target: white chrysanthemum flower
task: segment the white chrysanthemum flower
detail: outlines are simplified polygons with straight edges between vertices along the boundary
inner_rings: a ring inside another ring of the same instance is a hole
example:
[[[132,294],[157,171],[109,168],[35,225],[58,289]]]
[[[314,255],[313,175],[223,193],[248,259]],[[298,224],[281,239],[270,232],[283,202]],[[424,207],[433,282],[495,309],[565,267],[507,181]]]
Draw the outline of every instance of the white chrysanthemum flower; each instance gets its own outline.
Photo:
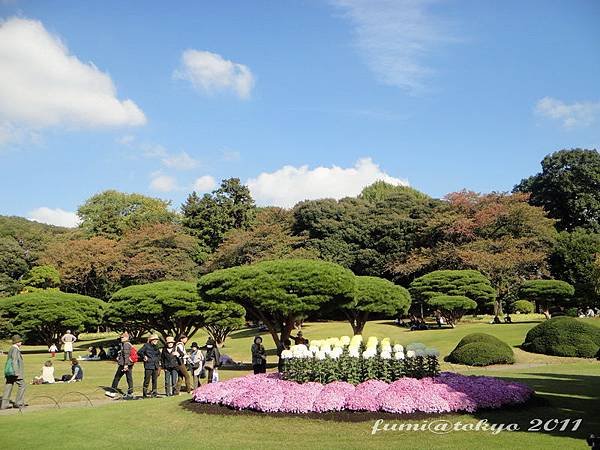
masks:
[[[309,348],[309,352],[310,351],[313,353],[317,353],[319,350],[319,346],[312,344],[311,344]]]
[[[429,347],[425,349],[425,354],[429,356],[436,356],[436,358],[440,354],[438,350],[434,348],[430,347]]]
[[[341,336],[340,339],[340,344],[344,346],[349,345],[351,340],[349,336]]]
[[[382,344],[381,349],[382,352],[386,352],[390,353],[392,352],[392,348],[391,345],[387,344]]]
[[[416,356],[416,355],[415,351],[411,350],[409,350],[406,352],[406,356],[409,358],[412,358]]]
[[[350,348],[349,351],[349,356],[352,357],[357,358],[360,356],[359,349],[357,348]]]
[[[362,354],[362,357],[365,359],[369,359],[375,356],[377,354],[374,352],[369,350],[365,350]]]
[[[405,359],[405,354],[402,352],[397,352],[394,354],[394,358],[397,360],[401,360]]]
[[[284,359],[289,359],[293,357],[294,355],[292,351],[286,349],[281,352],[281,358]]]
[[[382,351],[380,355],[381,358],[384,359],[391,359],[391,353],[386,351]]]
[[[395,344],[393,347],[393,350],[396,352],[403,352],[404,350],[403,346],[399,344]]]
[[[326,356],[325,352],[321,351],[319,351],[315,354],[315,358],[318,360],[323,360],[327,357]]]

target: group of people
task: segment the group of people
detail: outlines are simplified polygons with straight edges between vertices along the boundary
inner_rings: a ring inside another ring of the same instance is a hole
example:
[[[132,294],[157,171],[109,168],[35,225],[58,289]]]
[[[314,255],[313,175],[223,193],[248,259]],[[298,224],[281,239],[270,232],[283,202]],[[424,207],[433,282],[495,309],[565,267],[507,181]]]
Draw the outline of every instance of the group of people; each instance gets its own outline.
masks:
[[[585,310],[581,308],[578,309],[577,313],[578,317],[582,318],[587,317],[599,317],[600,315],[600,310],[598,307],[594,308],[588,306]]]
[[[41,375],[34,377],[31,384],[46,384],[79,382],[83,380],[84,373],[83,369],[79,363],[79,360],[75,358],[71,358],[71,374],[64,374],[59,378],[55,378],[54,373],[54,369],[55,369],[51,360],[46,361],[42,368]]]
[[[208,383],[218,380],[218,369],[221,359],[219,351],[214,340],[210,337],[203,348],[199,347],[197,343],[192,343],[190,351],[186,351],[187,336],[181,335],[176,339],[171,336],[166,337],[164,346],[161,350],[158,345],[159,337],[155,334],[151,335],[146,342],[138,352],[129,341],[129,335],[126,331],[120,335],[120,345],[116,356],[117,368],[110,390],[106,392],[106,396],[116,397],[120,380],[125,376],[128,388],[124,399],[133,399],[133,366],[138,360],[144,364],[144,377],[142,390],[144,398],[158,396],[158,379],[160,372],[164,372],[166,396],[179,395],[181,391],[190,392],[201,384],[200,379],[206,377]]]

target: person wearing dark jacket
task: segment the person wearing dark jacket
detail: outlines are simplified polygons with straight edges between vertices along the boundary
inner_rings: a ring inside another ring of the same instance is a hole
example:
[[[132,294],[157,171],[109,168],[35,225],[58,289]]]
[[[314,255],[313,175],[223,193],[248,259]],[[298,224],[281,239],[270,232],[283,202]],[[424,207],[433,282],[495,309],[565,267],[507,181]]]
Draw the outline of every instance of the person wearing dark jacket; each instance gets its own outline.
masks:
[[[262,343],[262,339],[259,335],[254,338],[254,342],[251,347],[252,359],[252,363],[254,374],[266,373],[266,362],[267,358],[266,351]]]
[[[179,393],[176,388],[178,376],[178,369],[181,363],[179,356],[175,347],[175,339],[169,335],[166,339],[166,344],[161,353],[161,363],[165,376],[165,385],[166,395],[169,396],[178,395]]]
[[[219,367],[220,363],[220,353],[216,345],[215,341],[210,337],[205,344],[204,359],[205,363],[203,364],[207,374],[207,383],[212,383],[215,370]]]
[[[159,337],[154,333],[148,338],[148,342],[144,344],[138,353],[139,358],[144,362],[143,398],[148,398],[148,388],[151,379],[152,383],[151,397],[157,397],[157,383],[160,367],[161,354],[157,345]]]
[[[112,398],[116,397],[116,393],[120,380],[124,374],[126,377],[128,387],[127,394],[122,398],[126,400],[133,399],[133,378],[132,374],[133,368],[133,363],[130,357],[131,353],[132,345],[129,341],[129,333],[123,332],[120,338],[120,347],[117,356],[117,362],[118,366],[112,384],[112,391],[105,393]]]

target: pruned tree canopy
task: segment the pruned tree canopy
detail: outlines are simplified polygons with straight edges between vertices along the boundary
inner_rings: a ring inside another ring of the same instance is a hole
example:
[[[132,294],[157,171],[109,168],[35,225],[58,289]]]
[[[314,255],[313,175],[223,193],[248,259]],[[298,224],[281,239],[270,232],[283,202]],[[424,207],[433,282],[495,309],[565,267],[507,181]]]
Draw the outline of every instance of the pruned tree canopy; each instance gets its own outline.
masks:
[[[542,309],[545,315],[549,318],[549,308],[552,303],[559,306],[566,300],[574,295],[574,290],[573,286],[566,282],[558,280],[530,280],[523,283],[519,292],[521,298],[535,301]]]

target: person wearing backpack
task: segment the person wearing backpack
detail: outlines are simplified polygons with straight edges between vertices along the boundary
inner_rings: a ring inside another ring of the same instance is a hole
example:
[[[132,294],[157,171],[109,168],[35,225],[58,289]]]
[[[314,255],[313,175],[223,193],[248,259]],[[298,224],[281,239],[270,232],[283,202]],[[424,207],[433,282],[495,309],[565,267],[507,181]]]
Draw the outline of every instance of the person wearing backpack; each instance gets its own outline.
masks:
[[[159,339],[157,335],[153,334],[148,338],[148,342],[143,345],[139,352],[139,356],[144,363],[143,399],[148,397],[148,387],[150,383],[152,379],[152,386],[151,397],[157,397],[157,380],[159,375],[161,354],[157,344]]]
[[[134,365],[138,358],[137,351],[129,341],[129,333],[123,332],[120,338],[120,347],[117,356],[117,361],[118,367],[112,383],[112,391],[106,393],[107,396],[115,398],[120,380],[124,374],[126,377],[128,387],[127,394],[122,398],[125,400],[133,399],[133,378],[132,373]]]
[[[20,349],[22,342],[20,335],[14,335],[12,338],[12,344],[13,344],[8,352],[4,372],[6,382],[0,406],[0,409],[6,409],[9,407],[12,390],[15,384],[17,385],[18,389],[14,405],[17,409],[27,405],[24,404],[25,383],[24,378],[24,367],[23,358]]]

